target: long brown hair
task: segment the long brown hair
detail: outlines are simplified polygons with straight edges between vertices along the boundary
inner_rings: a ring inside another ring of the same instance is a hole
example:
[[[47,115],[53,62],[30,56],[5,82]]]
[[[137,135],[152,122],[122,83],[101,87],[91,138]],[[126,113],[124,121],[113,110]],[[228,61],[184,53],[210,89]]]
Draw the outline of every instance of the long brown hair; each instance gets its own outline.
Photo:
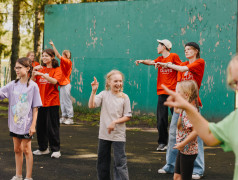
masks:
[[[45,52],[46,53],[53,58],[52,61],[52,67],[54,68],[59,67],[59,63],[58,62],[55,58],[55,53],[53,49],[46,49],[44,50],[43,50],[42,54]],[[42,66],[46,66],[47,65],[42,62]]]
[[[30,68],[28,72],[28,76],[27,87],[29,86],[29,82],[32,76],[33,67],[32,66],[32,61],[27,57],[21,57],[23,58],[19,58],[16,62],[24,66],[25,67],[29,67]],[[15,81],[16,84],[20,79],[21,78],[17,78]]]

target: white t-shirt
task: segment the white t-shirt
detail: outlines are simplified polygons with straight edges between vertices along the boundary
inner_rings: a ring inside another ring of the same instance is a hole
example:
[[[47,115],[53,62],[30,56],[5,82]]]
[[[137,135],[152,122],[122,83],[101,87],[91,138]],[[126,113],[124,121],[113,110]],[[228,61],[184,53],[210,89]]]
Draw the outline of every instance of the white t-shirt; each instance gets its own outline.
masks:
[[[126,127],[125,123],[116,124],[114,131],[111,131],[111,134],[108,133],[108,131],[107,127],[114,121],[125,116],[130,117],[132,116],[129,97],[125,94],[124,93],[124,97],[118,97],[117,95],[113,95],[111,91],[103,91],[96,95],[95,98],[95,107],[101,107],[100,119],[99,138],[100,139],[112,141],[120,141],[125,142],[126,140],[126,135],[125,130],[126,132]]]

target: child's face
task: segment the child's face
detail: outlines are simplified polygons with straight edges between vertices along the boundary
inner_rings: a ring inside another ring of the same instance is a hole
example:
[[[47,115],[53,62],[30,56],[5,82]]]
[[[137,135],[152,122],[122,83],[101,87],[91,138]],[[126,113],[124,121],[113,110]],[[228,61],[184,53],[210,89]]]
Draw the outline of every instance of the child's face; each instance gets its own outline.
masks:
[[[34,61],[35,57],[34,53],[30,53],[28,57],[30,59],[32,60],[30,61]]]
[[[187,59],[193,58],[197,56],[198,50],[197,50],[190,46],[186,46],[185,49],[185,55]]]
[[[161,54],[163,52],[164,48],[164,46],[160,43],[159,42],[157,49],[158,54]]]
[[[45,52],[43,52],[42,57],[43,63],[46,64],[51,64],[52,62],[53,57],[52,57]]]
[[[16,72],[17,77],[23,77],[28,75],[29,67],[26,67],[17,62],[16,63],[14,69]]]
[[[123,83],[123,79],[121,75],[122,74],[113,74],[110,78],[109,82],[108,83],[112,92],[115,93],[121,92],[119,91],[121,90]]]
[[[232,83],[232,88],[233,86],[235,90],[238,90],[238,62],[234,62],[233,66],[230,67],[231,76],[232,80],[231,85]]]

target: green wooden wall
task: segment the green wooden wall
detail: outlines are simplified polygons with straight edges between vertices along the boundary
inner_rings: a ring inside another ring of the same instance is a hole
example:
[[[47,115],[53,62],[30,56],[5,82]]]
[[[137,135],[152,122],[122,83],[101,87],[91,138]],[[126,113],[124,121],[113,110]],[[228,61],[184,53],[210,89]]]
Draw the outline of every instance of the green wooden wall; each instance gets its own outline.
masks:
[[[211,120],[216,121],[222,118],[234,109],[235,101],[234,93],[226,87],[226,68],[229,61],[236,51],[237,9],[237,0],[212,0],[208,1],[204,0],[191,0],[187,1],[177,0],[142,0],[140,1],[125,1],[97,3],[87,3],[60,5],[48,5],[45,10],[44,43],[44,48],[49,48],[48,40],[53,40],[60,53],[65,49],[69,49],[72,53],[73,69],[71,77],[72,91],[71,92],[76,104],[82,106],[87,104],[91,91],[91,83],[95,75],[100,83],[99,92],[104,89],[105,76],[111,69],[117,69],[123,72],[125,76],[124,91],[129,95],[131,102],[134,114],[147,113],[156,113],[157,100],[156,87],[157,70],[153,67],[143,65],[135,66],[134,61],[138,59],[154,59],[159,56],[156,49],[158,44],[156,39],[169,39],[173,44],[172,52],[177,53],[180,57],[182,61],[186,60],[184,53],[184,44],[190,41],[194,41],[200,44],[201,50],[201,56],[206,62],[205,72],[200,92],[200,94],[203,104],[202,114]]]

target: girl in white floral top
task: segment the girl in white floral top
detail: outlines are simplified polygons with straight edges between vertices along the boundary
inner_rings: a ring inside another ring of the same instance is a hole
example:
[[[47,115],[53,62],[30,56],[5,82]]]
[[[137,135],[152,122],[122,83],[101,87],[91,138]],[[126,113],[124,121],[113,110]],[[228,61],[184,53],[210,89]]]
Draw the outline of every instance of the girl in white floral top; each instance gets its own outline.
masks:
[[[198,153],[198,149],[197,134],[189,120],[187,115],[185,111],[183,110],[175,109],[177,112],[181,110],[180,116],[178,120],[176,136],[176,143],[174,148],[179,150],[178,154],[177,155],[174,174],[174,179],[177,180],[191,180],[193,171],[194,163]],[[192,80],[188,81],[184,81],[180,82],[177,86],[177,92],[180,94],[198,110],[198,88],[196,82]]]

